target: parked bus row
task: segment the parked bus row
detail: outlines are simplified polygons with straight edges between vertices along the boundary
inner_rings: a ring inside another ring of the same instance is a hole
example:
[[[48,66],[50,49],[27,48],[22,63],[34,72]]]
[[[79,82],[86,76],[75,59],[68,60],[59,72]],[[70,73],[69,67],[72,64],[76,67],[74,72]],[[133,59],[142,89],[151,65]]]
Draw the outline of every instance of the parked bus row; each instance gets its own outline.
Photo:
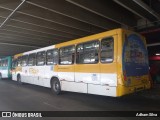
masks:
[[[117,97],[143,90],[151,88],[150,87],[149,72],[148,59],[145,39],[137,33],[130,31],[122,29],[117,29],[105,32],[66,42],[42,48],[18,54],[13,56],[11,60],[11,57],[7,57],[0,60],[0,78],[11,77],[10,70],[12,71],[12,80],[16,81],[21,84],[22,83],[27,83],[41,86],[50,88],[55,94],[59,94],[62,91],[67,91],[100,95]],[[11,66],[11,62],[12,60],[12,68]]]

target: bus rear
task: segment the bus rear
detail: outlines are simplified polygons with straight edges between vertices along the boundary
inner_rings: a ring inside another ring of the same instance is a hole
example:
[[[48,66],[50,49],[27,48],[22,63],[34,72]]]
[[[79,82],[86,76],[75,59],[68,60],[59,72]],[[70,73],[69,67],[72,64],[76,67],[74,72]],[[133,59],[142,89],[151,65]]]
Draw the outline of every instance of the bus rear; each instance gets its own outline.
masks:
[[[143,90],[148,89],[150,88],[150,84],[149,69],[148,56],[145,39],[141,36],[133,32],[125,30],[123,30],[122,35],[123,36],[122,43],[122,85],[119,86],[117,91],[118,95],[116,96],[121,96],[127,94]]]

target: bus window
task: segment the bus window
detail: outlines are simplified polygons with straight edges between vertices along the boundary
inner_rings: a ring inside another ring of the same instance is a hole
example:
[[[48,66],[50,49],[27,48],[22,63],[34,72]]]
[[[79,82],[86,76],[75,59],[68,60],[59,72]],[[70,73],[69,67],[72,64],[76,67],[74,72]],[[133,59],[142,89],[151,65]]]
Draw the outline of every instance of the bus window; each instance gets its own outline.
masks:
[[[1,66],[3,67],[3,59],[1,62]]]
[[[2,60],[1,62],[2,68],[4,65],[4,60]]]
[[[36,62],[36,57],[34,56],[36,56],[35,52],[34,54],[30,54],[28,58],[28,66],[34,66]]]
[[[51,65],[55,64],[53,65],[58,64],[58,49],[54,49],[52,50],[48,50],[47,53],[47,58],[46,59],[47,63],[46,61],[47,65]]]
[[[27,66],[28,56],[29,55],[24,55],[26,56],[22,56],[22,66]]]
[[[17,62],[17,66],[21,66],[22,64],[22,62],[21,57],[19,57]]]
[[[4,66],[3,65],[2,59],[0,62],[0,66]]]
[[[73,46],[69,46],[61,48],[60,48],[59,52],[60,50],[60,56],[59,61],[60,59],[59,63],[63,65],[73,64],[74,62],[75,48],[75,46],[71,45]]]
[[[1,66],[3,67],[4,60],[1,61]]]
[[[4,65],[4,60],[2,60],[1,62],[2,68]]]
[[[37,60],[36,58],[36,65],[39,66],[43,66],[45,63],[45,51],[41,52],[38,52],[36,56]]]
[[[4,60],[4,66],[7,67],[8,65],[8,60],[6,60],[8,59]]]
[[[99,42],[97,41],[91,41],[93,42],[88,42],[81,44],[77,45],[77,54],[76,59],[78,64],[91,64],[98,63],[99,59],[98,58],[99,46]]]
[[[108,63],[113,61],[114,53],[114,40],[111,36],[110,38],[106,38],[101,41],[101,62],[104,63]]]

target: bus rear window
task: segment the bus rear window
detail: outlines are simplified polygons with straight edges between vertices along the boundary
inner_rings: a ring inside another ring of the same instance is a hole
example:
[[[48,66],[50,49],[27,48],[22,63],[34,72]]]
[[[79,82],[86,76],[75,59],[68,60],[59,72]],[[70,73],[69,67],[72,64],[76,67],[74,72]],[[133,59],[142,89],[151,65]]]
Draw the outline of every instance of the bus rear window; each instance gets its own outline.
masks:
[[[113,61],[114,53],[114,41],[113,37],[109,37],[111,38],[106,38],[101,41],[101,62],[104,63],[108,63]]]

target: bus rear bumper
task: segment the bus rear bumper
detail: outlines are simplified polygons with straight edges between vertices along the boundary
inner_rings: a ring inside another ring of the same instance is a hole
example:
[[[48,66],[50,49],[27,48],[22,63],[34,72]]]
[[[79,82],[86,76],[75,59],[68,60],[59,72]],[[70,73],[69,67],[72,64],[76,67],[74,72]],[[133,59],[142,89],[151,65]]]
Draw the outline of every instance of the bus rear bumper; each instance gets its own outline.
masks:
[[[149,81],[147,84],[142,84],[134,86],[130,86],[118,85],[117,88],[117,97],[118,97],[129,94],[141,91],[148,89],[152,88],[151,87],[151,85]]]

